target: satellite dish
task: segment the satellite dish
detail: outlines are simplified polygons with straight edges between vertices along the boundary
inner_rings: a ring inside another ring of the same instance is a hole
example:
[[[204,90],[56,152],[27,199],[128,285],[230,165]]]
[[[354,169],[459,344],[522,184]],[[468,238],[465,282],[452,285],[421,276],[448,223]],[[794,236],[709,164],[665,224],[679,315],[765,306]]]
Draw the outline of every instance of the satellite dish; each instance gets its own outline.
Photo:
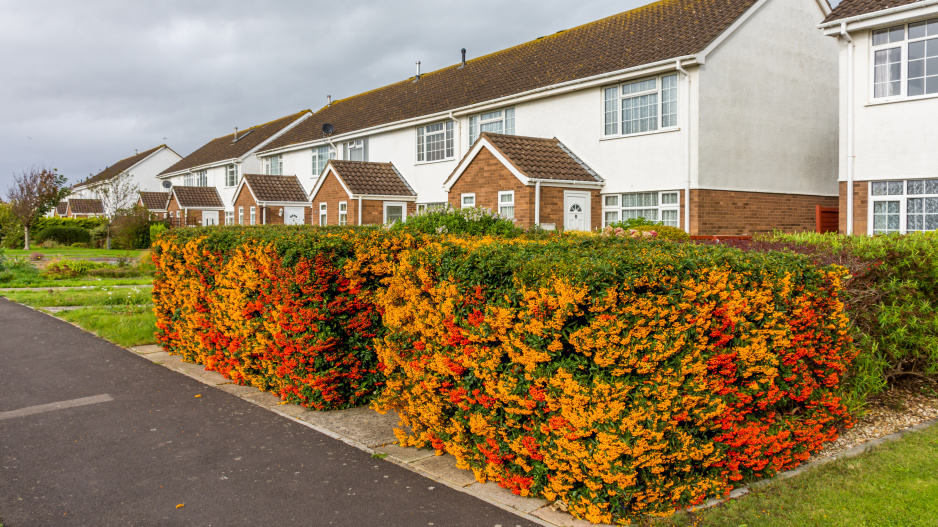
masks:
[[[334,134],[335,130],[334,126],[332,124],[326,123],[322,125],[322,130],[324,135],[330,135]]]
[[[167,180],[165,181],[163,181],[162,184],[163,188],[170,189],[172,186],[172,182]]]

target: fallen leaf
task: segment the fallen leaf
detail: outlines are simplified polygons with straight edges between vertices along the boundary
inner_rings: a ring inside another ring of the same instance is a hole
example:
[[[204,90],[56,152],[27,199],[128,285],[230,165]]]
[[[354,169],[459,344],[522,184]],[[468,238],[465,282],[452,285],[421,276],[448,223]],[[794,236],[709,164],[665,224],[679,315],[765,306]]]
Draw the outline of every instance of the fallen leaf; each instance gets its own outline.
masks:
[[[193,397],[197,398],[200,398],[201,396],[201,394],[196,395]]]
[[[176,509],[179,509],[184,507],[186,505],[184,504],[178,504],[176,507]]]

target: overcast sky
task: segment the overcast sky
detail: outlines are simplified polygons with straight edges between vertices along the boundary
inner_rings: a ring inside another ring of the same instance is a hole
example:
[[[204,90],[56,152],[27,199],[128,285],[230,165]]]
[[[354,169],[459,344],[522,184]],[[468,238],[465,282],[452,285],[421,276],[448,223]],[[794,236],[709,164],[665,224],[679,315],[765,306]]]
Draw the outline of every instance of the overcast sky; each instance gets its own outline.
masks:
[[[335,2],[300,0],[151,0],[144,2],[120,0],[0,0],[0,195],[5,195],[13,174],[39,163],[56,168],[75,182],[135,152],[166,143],[183,156],[216,137],[302,110],[322,108],[329,94],[339,99],[413,76],[417,59],[425,72],[456,63],[463,46],[471,58],[649,3],[645,0],[510,0],[418,0]]]

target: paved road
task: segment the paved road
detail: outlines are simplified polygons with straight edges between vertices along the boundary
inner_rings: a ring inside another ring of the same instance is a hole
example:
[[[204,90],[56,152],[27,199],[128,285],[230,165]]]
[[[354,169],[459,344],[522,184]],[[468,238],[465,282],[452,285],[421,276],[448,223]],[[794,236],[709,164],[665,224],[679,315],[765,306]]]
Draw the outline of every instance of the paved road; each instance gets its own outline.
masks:
[[[105,526],[377,526],[388,527],[439,526],[532,526],[536,524],[381,460],[231,395],[164,368],[51,317],[0,298],[0,517],[4,527]],[[64,408],[49,405],[65,401],[78,405]]]

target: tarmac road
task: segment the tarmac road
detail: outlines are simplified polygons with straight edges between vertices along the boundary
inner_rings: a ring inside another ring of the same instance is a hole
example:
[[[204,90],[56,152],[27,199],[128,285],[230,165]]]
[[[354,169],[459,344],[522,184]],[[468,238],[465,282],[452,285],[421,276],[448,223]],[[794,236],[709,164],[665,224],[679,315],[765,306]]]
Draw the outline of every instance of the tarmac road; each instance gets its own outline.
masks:
[[[536,524],[323,435],[300,424],[146,360],[57,319],[0,298],[0,522],[4,527],[105,526],[253,526],[512,527]]]

